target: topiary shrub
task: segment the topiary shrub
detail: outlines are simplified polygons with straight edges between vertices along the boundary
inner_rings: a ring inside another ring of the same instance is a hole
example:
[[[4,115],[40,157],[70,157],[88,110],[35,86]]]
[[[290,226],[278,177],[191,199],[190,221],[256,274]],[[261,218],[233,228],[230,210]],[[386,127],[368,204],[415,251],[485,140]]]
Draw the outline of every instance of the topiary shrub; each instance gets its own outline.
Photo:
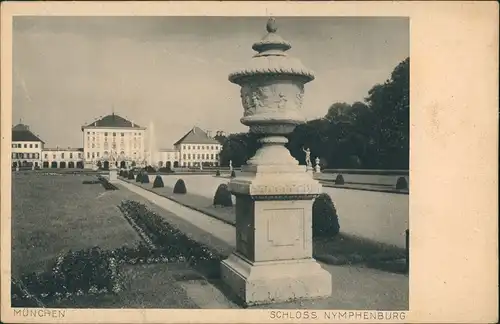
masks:
[[[143,169],[148,173],[156,173],[156,169],[150,165],[147,166]]]
[[[339,176],[338,174],[335,180],[335,184],[340,185],[344,185],[344,180],[343,176],[339,174]]]
[[[186,194],[187,192],[186,186],[184,181],[181,179],[179,179],[176,183],[174,187],[173,192],[175,194]]]
[[[217,169],[216,172],[216,176],[219,177],[221,175],[220,170]]]
[[[142,176],[143,172],[139,172],[136,177],[136,182],[141,182],[142,180]]]
[[[312,210],[313,226],[313,236],[322,237],[328,236],[329,237],[337,235],[339,233],[340,227],[337,212],[332,200],[330,196],[325,193],[321,193],[315,200],[313,204]]]
[[[231,178],[237,177],[236,176],[235,172],[233,169],[231,172]]]
[[[128,178],[128,171],[124,170],[122,176],[122,177],[127,178]]]
[[[141,183],[150,183],[148,174],[147,172],[143,172],[141,176]]]
[[[228,184],[220,184],[218,187],[214,196],[213,203],[214,206],[230,207],[233,206],[232,200],[232,196],[227,185]]]
[[[154,182],[153,183],[153,188],[163,188],[164,186],[164,184],[161,176],[159,175],[158,174],[155,178]]]
[[[134,172],[132,171],[131,170],[128,174],[128,179],[130,180],[134,180]]]
[[[404,190],[408,189],[408,184],[405,178],[406,177],[399,177],[397,180],[396,185],[396,189],[400,190]]]

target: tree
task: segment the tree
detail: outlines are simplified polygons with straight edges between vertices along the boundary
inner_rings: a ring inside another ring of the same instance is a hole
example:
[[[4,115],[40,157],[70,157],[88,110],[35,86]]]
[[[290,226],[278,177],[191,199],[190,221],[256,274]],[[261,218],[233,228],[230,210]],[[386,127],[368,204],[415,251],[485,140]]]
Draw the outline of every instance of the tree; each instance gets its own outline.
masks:
[[[234,167],[238,167],[242,165],[246,164],[247,160],[251,158],[255,154],[256,150],[260,147],[260,143],[257,141],[258,137],[256,134],[250,133],[239,133],[235,134],[230,134],[226,139],[223,145],[223,147],[220,153],[220,157],[221,165],[225,166],[229,165],[229,161],[231,160]]]
[[[391,78],[382,85],[376,85],[370,90],[366,100],[375,117],[374,120],[374,127],[373,145],[377,154],[377,159],[376,163],[378,167],[393,169],[408,169],[409,165],[409,57],[398,65],[391,74]]]

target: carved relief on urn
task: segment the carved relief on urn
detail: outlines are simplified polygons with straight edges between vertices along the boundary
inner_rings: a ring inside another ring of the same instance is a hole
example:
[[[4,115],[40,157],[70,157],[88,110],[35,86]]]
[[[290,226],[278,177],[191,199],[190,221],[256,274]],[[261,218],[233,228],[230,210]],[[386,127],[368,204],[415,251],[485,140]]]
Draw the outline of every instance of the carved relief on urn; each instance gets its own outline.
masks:
[[[241,86],[241,97],[244,113],[241,122],[250,127],[251,132],[270,135],[286,135],[292,132],[296,126],[305,122],[305,118],[301,114],[304,90],[304,84],[314,79],[313,73],[303,66],[300,60],[289,56],[285,52],[292,47],[288,42],[284,40],[276,33],[277,29],[273,20],[267,26],[268,34],[260,41],[255,43],[252,48],[258,52],[252,59],[248,68],[230,74],[229,80]]]

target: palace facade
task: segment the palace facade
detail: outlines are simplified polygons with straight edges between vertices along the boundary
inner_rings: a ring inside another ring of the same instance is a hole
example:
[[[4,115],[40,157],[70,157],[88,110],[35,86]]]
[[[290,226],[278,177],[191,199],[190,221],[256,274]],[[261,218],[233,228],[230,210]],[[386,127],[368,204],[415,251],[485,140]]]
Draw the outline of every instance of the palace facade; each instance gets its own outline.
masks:
[[[127,162],[133,162],[137,164],[144,160],[145,156],[145,134],[146,128],[137,124],[113,113],[82,127],[83,138],[84,168],[92,168],[93,164],[103,164],[108,161],[111,155],[115,155],[118,167],[126,167]]]
[[[12,130],[12,166],[31,166],[47,168],[91,168],[95,165],[105,168],[109,166],[109,160],[113,155],[117,167],[151,164],[157,167],[168,167],[172,168],[185,167],[219,166],[219,155],[223,145],[211,136],[209,132],[195,126],[173,144],[174,148],[151,149],[152,145],[146,150],[146,135],[147,129],[114,113],[113,113],[81,127],[83,147],[77,148],[52,148],[44,147],[45,143],[36,135],[29,130],[29,126],[22,124],[15,125]],[[153,140],[154,134],[149,134],[149,141]],[[224,133],[217,131],[217,137]]]

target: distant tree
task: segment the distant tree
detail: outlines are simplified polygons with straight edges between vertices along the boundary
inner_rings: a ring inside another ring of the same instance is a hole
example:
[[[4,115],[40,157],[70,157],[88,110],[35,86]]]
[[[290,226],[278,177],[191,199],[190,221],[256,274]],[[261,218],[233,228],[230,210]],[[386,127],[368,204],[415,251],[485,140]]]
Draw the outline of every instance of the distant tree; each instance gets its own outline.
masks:
[[[375,130],[373,138],[373,148],[372,152],[377,152],[376,156],[377,160],[376,163],[378,167],[393,169],[408,169],[409,165],[409,57],[398,65],[391,74],[391,78],[382,85],[376,85],[370,90],[366,100],[370,108],[374,115],[373,129]]]
[[[252,157],[260,146],[257,140],[259,137],[252,133],[238,133],[236,134],[230,134],[227,138],[220,153],[220,160],[222,166],[228,166],[231,159],[233,167],[239,167],[247,163],[245,162]]]

